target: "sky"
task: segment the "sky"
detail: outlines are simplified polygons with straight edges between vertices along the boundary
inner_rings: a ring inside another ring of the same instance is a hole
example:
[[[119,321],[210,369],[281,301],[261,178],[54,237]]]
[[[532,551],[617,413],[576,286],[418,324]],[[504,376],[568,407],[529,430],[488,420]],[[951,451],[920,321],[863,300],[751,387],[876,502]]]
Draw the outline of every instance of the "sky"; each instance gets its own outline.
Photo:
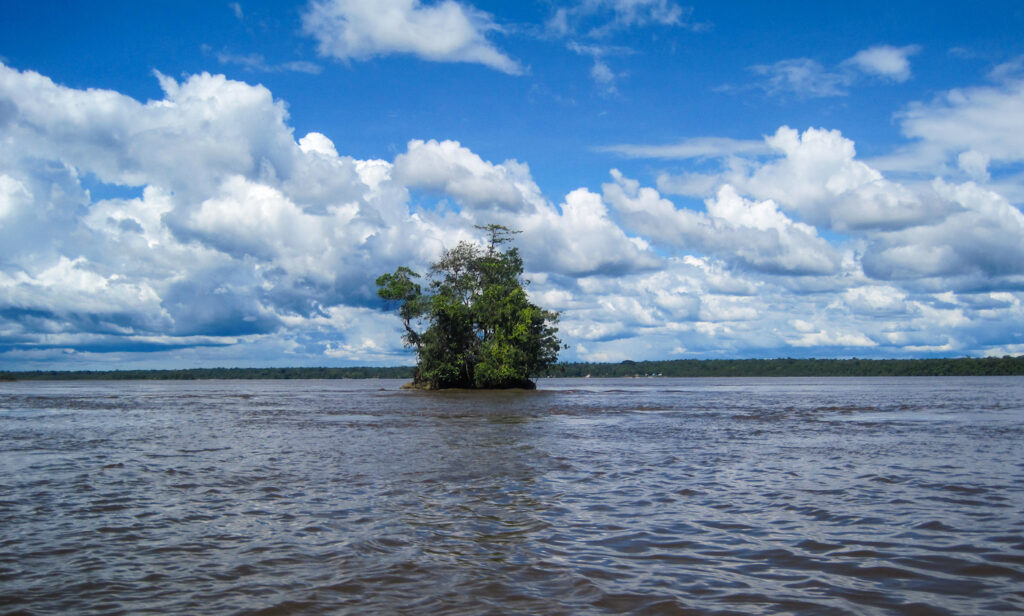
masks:
[[[15,2],[0,5],[0,370],[50,370],[411,364],[398,318],[375,296],[375,277],[403,265],[423,273],[446,247],[483,238],[476,224],[515,227],[533,302],[559,312],[564,361],[802,357],[898,358],[1021,355],[1024,347],[1024,9],[1020,2],[678,2],[674,0],[382,0]]]

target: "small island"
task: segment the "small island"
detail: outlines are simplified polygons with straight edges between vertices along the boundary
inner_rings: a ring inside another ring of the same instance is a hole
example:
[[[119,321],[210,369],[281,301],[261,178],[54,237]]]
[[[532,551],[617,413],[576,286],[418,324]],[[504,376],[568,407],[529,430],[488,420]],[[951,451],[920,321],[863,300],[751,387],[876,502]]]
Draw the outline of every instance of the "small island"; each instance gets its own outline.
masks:
[[[545,310],[530,302],[524,288],[529,282],[522,279],[523,262],[517,248],[508,245],[516,232],[500,225],[492,224],[480,228],[490,235],[486,248],[464,241],[443,253],[439,261],[430,266],[426,291],[416,280],[421,276],[405,266],[377,278],[378,295],[396,307],[406,332],[402,340],[416,350],[417,359],[412,386],[423,389],[481,389],[536,388],[532,378],[539,376],[556,362],[561,343],[557,335],[557,313]]]

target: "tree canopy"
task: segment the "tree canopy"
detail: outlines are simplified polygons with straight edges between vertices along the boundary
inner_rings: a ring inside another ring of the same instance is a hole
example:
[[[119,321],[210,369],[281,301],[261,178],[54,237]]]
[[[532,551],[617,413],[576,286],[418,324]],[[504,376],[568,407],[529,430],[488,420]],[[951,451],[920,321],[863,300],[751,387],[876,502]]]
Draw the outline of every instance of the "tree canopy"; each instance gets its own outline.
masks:
[[[430,267],[426,291],[417,281],[421,276],[405,266],[377,278],[378,295],[396,306],[406,332],[403,341],[417,350],[418,362],[414,375],[415,384],[432,389],[455,388],[534,388],[531,377],[539,375],[555,362],[561,343],[556,334],[557,313],[542,309],[529,301],[524,287],[529,282],[522,280],[523,263],[517,248],[508,245],[516,232],[500,225],[480,227],[490,235],[486,247],[464,241],[444,252],[439,260]]]

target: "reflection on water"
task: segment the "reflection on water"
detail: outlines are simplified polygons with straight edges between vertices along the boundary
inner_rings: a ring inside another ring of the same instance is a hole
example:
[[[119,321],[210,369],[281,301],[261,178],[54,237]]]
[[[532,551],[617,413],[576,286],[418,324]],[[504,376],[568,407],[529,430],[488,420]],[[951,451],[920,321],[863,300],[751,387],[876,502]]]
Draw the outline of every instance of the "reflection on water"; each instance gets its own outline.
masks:
[[[543,380],[538,392],[404,392],[395,381],[281,381],[0,383],[0,611],[19,613],[189,614],[394,613],[1018,613],[1024,611],[1024,380],[1017,378],[950,379],[703,379]]]

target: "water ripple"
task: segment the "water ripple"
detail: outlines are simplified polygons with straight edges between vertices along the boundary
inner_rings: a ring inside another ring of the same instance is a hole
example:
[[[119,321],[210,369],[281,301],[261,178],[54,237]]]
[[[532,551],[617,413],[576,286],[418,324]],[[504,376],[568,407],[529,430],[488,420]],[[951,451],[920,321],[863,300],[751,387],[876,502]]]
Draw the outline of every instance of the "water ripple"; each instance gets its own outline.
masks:
[[[600,381],[544,381],[539,392],[429,394],[397,390],[398,382],[1,383],[0,397],[0,611],[7,613],[180,614],[545,613],[717,614],[1018,613],[1024,611],[1024,388],[1022,379],[660,379]]]

